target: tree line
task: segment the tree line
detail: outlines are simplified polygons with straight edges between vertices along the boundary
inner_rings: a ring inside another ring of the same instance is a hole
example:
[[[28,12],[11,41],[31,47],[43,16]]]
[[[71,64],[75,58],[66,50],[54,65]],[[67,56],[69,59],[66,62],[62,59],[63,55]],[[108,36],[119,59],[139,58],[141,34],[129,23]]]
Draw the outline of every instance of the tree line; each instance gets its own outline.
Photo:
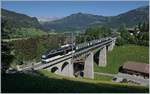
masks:
[[[76,37],[76,42],[77,44],[80,43],[92,40],[97,39],[104,38],[102,37],[107,37],[112,35],[116,35],[118,33],[111,31],[113,30],[108,27],[101,26],[103,27],[97,26],[92,26],[94,27],[90,27],[86,29],[84,33],[77,36]]]
[[[127,29],[125,26],[120,27],[117,32],[119,32],[119,36],[118,36],[116,44],[118,45],[131,44],[141,45],[145,46],[149,46],[149,23],[145,21],[146,22],[140,23],[135,27],[134,28],[132,35]]]
[[[99,27],[101,26],[96,26],[87,28],[84,33],[80,34],[81,35],[76,36],[76,43],[80,43],[88,41],[95,39],[104,38],[102,37],[116,36],[117,38],[116,45],[121,46],[119,45],[130,44],[134,44],[138,45],[149,46],[149,23],[146,21],[142,23],[140,23],[136,26],[133,28],[133,32],[131,33],[125,25],[123,25],[115,31],[110,28],[105,26],[105,27],[103,26]]]

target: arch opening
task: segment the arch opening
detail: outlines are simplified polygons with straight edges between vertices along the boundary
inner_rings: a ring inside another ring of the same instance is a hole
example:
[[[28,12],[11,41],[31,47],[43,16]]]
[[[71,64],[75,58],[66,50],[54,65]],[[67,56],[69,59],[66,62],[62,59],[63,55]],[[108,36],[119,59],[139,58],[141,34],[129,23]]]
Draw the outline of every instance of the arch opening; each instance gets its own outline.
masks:
[[[79,77],[77,76],[83,77],[84,75],[84,71],[83,73],[84,69],[84,62],[78,62],[73,64],[74,74],[75,77]]]
[[[66,62],[62,65],[61,70],[62,72],[63,70],[63,69],[70,63]]]
[[[58,67],[53,67],[51,70],[52,73],[56,73],[58,71]]]

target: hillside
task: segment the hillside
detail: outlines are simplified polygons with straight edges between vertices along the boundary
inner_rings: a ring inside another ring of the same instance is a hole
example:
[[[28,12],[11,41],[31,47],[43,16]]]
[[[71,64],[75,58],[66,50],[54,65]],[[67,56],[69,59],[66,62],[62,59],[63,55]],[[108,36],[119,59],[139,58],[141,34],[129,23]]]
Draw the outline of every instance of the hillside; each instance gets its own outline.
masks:
[[[89,26],[98,25],[103,26],[101,25],[108,26],[113,28],[117,28],[119,27],[123,24],[124,24],[129,27],[131,27],[139,23],[140,22],[146,21],[150,18],[148,18],[149,14],[148,15],[149,9],[149,7],[147,6],[143,7],[142,7],[135,9],[129,11],[118,15],[116,16],[110,16],[112,17],[107,16],[93,15],[94,14],[79,13],[73,14],[71,15],[58,20],[49,22],[42,23],[43,28],[47,30],[66,31],[65,30],[71,31],[69,30],[81,30],[87,28]]]
[[[31,17],[24,14],[22,14],[11,11],[5,9],[1,9],[2,18],[2,22],[5,21],[9,21],[12,26],[17,27],[25,27],[23,28],[28,27],[40,28],[40,25],[36,17]]]
[[[1,11],[2,17],[1,15],[2,23],[2,38],[5,38],[5,36],[8,36],[12,38],[24,37],[28,37],[33,35],[34,36],[41,34],[45,34],[46,33],[41,30],[41,26],[38,21],[36,17],[31,17],[24,14],[22,14],[11,11],[5,9],[1,9]]]
[[[149,6],[144,6],[146,7],[142,7],[132,10],[131,10],[125,13],[120,14],[116,16],[110,18],[110,20],[105,24],[114,28],[124,24],[129,27],[131,27],[140,23],[141,22],[150,20],[149,19]]]
[[[8,92],[15,93],[19,92],[22,93],[28,93],[26,92],[34,93],[38,92],[39,93],[62,93],[60,92],[67,93],[111,93],[111,92],[115,93],[120,92],[128,93],[135,92],[141,93],[148,92],[148,88],[146,87],[134,85],[120,83],[116,83],[104,81],[97,81],[88,79],[74,78],[69,78],[61,76],[56,75],[43,70],[36,73],[38,74],[32,75],[20,73],[19,74],[7,75],[2,76],[2,92],[4,93]]]

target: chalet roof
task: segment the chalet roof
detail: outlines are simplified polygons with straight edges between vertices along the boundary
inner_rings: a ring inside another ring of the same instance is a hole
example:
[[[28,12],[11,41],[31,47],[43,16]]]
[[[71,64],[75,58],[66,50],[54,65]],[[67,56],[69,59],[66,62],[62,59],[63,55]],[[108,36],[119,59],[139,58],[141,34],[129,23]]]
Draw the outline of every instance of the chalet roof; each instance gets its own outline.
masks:
[[[136,28],[127,28],[128,31],[133,32],[138,32],[140,30],[138,28],[134,29]]]
[[[132,62],[128,62],[123,65],[123,69],[126,69],[139,72],[149,74],[149,64],[142,63]]]

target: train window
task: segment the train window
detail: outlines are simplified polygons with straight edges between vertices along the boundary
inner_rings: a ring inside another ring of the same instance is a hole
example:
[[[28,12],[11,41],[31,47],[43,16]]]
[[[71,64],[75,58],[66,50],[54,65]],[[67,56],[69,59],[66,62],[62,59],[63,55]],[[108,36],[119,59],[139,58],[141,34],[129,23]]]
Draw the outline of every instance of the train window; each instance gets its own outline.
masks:
[[[42,63],[48,63],[46,61],[42,61]]]
[[[51,50],[50,52],[52,53],[56,51],[57,50]]]

